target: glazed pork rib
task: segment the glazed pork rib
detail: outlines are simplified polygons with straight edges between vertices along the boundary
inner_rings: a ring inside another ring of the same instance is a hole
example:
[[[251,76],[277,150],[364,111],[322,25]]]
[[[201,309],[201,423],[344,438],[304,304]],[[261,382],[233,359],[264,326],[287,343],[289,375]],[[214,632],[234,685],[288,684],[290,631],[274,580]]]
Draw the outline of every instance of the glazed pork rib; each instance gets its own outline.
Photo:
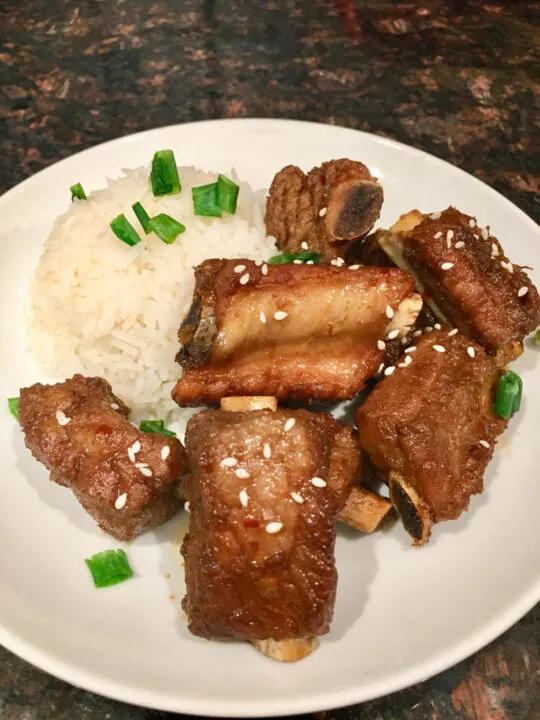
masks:
[[[274,236],[278,247],[285,252],[300,253],[308,249],[322,254],[324,263],[343,256],[347,245],[353,240],[366,235],[379,217],[383,201],[383,189],[364,164],[347,159],[327,161],[320,167],[313,168],[307,175],[297,166],[287,166],[274,177],[268,196],[265,222],[268,235]]]
[[[406,214],[388,231],[375,233],[374,239],[396,265],[414,276],[419,291],[441,321],[457,327],[465,334],[479,342],[492,353],[498,353],[501,366],[521,354],[523,337],[536,328],[540,321],[540,300],[538,291],[521,267],[510,262],[497,239],[485,228],[479,227],[475,219],[451,207],[441,213],[425,215],[416,210]]]
[[[185,469],[185,452],[180,442],[174,438],[142,432],[128,422],[128,409],[112,392],[110,385],[101,378],[76,375],[65,382],[52,385],[37,384],[20,390],[19,417],[27,446],[35,457],[51,471],[51,480],[71,489],[83,507],[103,530],[119,540],[129,540],[171,518],[180,507],[176,484]]]
[[[356,418],[361,446],[368,453],[373,464],[388,475],[391,498],[405,526],[418,546],[429,540],[431,523],[457,518],[468,506],[470,495],[482,492],[484,471],[493,454],[496,437],[505,430],[506,422],[493,413],[494,394],[500,374],[495,358],[487,354],[480,345],[454,330],[445,329],[422,336],[404,355],[392,373],[381,381],[357,412]]]
[[[327,414],[279,409],[230,412],[209,410],[199,413],[189,421],[186,434],[186,447],[191,470],[185,484],[186,495],[190,500],[190,527],[182,548],[185,563],[187,595],[183,601],[191,632],[205,638],[233,638],[251,641],[259,649],[277,659],[294,660],[315,649],[315,637],[328,632],[333,613],[337,579],[334,557],[334,517],[344,506],[353,482],[360,471],[360,452],[354,433]]]
[[[381,338],[405,333],[413,323],[422,305],[420,297],[412,293],[414,283],[411,277],[396,268],[335,267],[328,265],[258,265],[249,260],[208,260],[196,269],[196,285],[192,306],[179,332],[181,348],[177,358],[184,371],[173,392],[173,397],[180,406],[196,404],[218,404],[222,397],[241,395],[274,395],[281,401],[288,398],[306,401],[334,401],[352,397],[376,370],[382,359]]]

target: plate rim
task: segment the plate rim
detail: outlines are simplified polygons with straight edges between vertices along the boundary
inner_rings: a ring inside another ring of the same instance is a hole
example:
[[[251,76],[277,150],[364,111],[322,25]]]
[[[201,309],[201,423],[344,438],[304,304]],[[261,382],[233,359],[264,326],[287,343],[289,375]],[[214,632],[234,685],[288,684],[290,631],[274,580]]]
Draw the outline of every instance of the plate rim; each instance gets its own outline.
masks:
[[[520,596],[493,619],[478,628],[477,632],[456,645],[451,645],[441,654],[413,665],[412,669],[408,669],[366,686],[352,684],[346,689],[333,690],[327,689],[302,698],[274,698],[270,707],[267,700],[216,700],[202,694],[196,699],[154,690],[141,690],[98,674],[79,669],[22,639],[0,623],[0,641],[6,649],[26,661],[60,679],[94,693],[116,700],[159,710],[217,717],[269,717],[326,710],[357,704],[393,693],[421,682],[455,665],[478,651],[497,638],[517,622],[540,601],[540,577],[527,593]],[[79,151],[47,166],[9,189],[0,196],[0,205],[11,201],[39,176],[65,163],[81,161],[81,156],[112,145],[124,145],[152,135],[174,131],[185,127],[216,124],[245,125],[281,125],[316,126],[320,128],[343,130],[360,135],[403,152],[428,159],[431,164],[439,164],[459,176],[463,174],[485,188],[514,213],[518,212],[534,233],[540,235],[540,229],[530,216],[498,191],[480,179],[448,161],[418,148],[384,136],[341,125],[282,118],[222,118],[166,125],[121,136]]]

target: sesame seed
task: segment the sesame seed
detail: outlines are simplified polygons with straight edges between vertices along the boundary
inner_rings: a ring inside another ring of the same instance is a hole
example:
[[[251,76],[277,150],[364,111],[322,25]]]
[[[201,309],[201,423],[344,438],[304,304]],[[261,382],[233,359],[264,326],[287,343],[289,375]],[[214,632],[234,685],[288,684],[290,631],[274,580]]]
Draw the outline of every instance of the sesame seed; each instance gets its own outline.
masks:
[[[422,330],[417,330],[412,333],[413,338],[414,337],[418,337],[422,335]]]
[[[283,320],[288,317],[288,313],[283,311],[276,311],[273,316],[275,320],[279,321]]]
[[[399,331],[400,330],[396,329],[387,334],[387,338],[390,340],[392,340],[398,337],[399,333]]]
[[[377,339],[377,348],[382,351],[385,350],[386,344],[384,341],[379,339],[378,341]]]
[[[266,442],[263,446],[263,454],[264,458],[269,459],[271,458],[271,454],[272,454],[270,445],[267,443]]]
[[[387,318],[390,319],[392,319],[394,315],[394,312],[390,305],[387,305],[385,309],[385,313]]]
[[[293,264],[300,265],[298,264],[303,264],[302,261],[303,260],[298,259],[294,259],[293,262]]]
[[[503,261],[501,261],[501,266],[505,269],[511,274],[513,273],[513,267],[512,263]]]
[[[455,243],[455,249],[460,249],[464,247],[465,245],[464,241],[459,241]]]
[[[308,265],[312,265],[314,264],[313,260],[309,260],[304,264]]]
[[[379,374],[383,371],[384,367],[384,363],[381,363],[377,371],[377,374]]]
[[[527,286],[522,286],[518,291],[517,293],[518,297],[523,297],[527,294],[529,290]]]
[[[129,458],[132,463],[135,463],[136,457],[135,459],[135,455],[131,446],[129,448],[128,446],[127,453]]]
[[[437,344],[432,346],[435,351],[440,353],[444,353],[445,352],[445,348],[442,346]]]
[[[319,477],[313,477],[311,480],[311,484],[316,487],[318,488],[322,488],[326,487],[327,484],[325,480]]]
[[[239,498],[240,502],[243,507],[247,507],[249,500],[248,494],[246,490],[247,489],[242,489],[239,494]]]
[[[153,473],[151,469],[147,467],[142,467],[138,468],[141,474],[147,477],[152,477]]]
[[[441,212],[439,211],[435,211],[437,212],[432,213],[430,217],[432,218],[430,219],[436,220],[440,218],[441,216]]]
[[[472,217],[470,220],[469,218],[469,223],[468,223],[470,228],[474,228],[476,224],[476,222]]]
[[[424,333],[431,333],[433,331],[433,327],[431,326],[426,326],[424,329]]]
[[[266,324],[266,316],[264,312],[265,311],[260,311],[259,316],[260,321],[262,324]]]
[[[451,337],[457,334],[459,329],[455,328],[448,332],[448,336]]]
[[[401,338],[401,343],[402,345],[406,345],[409,341],[407,337],[405,336]]]
[[[225,467],[233,467],[237,465],[238,461],[236,457],[227,457],[222,460],[220,464]]]
[[[235,273],[239,274],[243,272],[246,268],[246,266],[242,264],[235,266],[234,271]]]
[[[306,241],[302,241],[301,246],[302,249],[307,250],[309,249],[308,243]]]
[[[331,265],[335,266],[339,266],[337,260],[338,259],[332,259],[330,262]]]
[[[170,446],[166,445],[162,447],[160,455],[162,460],[164,461],[169,457],[170,453]]]
[[[485,440],[480,440],[478,441],[481,446],[487,449],[491,448],[490,447],[490,443]]]
[[[248,272],[240,277],[239,283],[242,285],[246,285],[248,282],[250,278],[250,276]]]
[[[66,426],[71,420],[72,419],[68,418],[62,410],[57,410],[56,413],[56,418],[58,425],[62,426]]]
[[[450,230],[447,231],[446,238],[447,241],[451,241],[453,239],[454,235],[454,231],[450,229]]]
[[[488,240],[489,236],[489,232],[487,227],[481,230],[481,233],[482,239],[487,240]]]
[[[134,464],[137,469],[146,468],[148,467],[148,463],[144,462],[138,462]]]
[[[262,265],[261,270],[261,274],[265,276],[268,274],[268,267],[266,263]]]
[[[320,209],[319,214],[320,217],[324,217],[325,216],[327,212],[327,209],[328,208],[324,207]]]
[[[360,267],[360,265],[356,264],[348,267],[348,269],[354,271],[359,269]]]
[[[266,532],[270,534],[276,534],[282,529],[283,525],[281,522],[274,521],[267,524],[265,528]]]
[[[491,246],[491,256],[494,258],[500,255],[499,249],[496,243],[494,241]]]
[[[296,503],[301,504],[304,502],[304,498],[302,496],[295,492],[291,492],[290,495],[290,496]]]
[[[454,265],[454,264],[450,262],[446,262],[441,264],[441,269],[444,271],[451,269]]]
[[[284,431],[287,432],[293,428],[295,426],[296,422],[294,418],[289,418],[285,423],[284,427]]]
[[[446,243],[447,249],[451,249],[452,248],[452,244],[451,240],[449,240],[447,239]]]
[[[239,469],[235,470],[235,475],[240,479],[247,479],[250,477],[250,473],[246,470],[242,468],[237,468]]]
[[[477,240],[481,239],[480,238],[479,235],[473,233],[473,237]]]
[[[442,231],[438,231],[434,236],[434,239],[439,239],[441,238],[443,234]]]
[[[393,374],[395,371],[395,366],[390,366],[385,369],[384,374],[385,376],[389,376]]]
[[[441,330],[442,326],[440,325],[442,324],[436,323],[435,322],[434,327],[437,330]]]
[[[412,357],[409,355],[407,355],[404,360],[404,363],[406,366],[411,364],[412,362]]]
[[[133,453],[136,454],[141,451],[141,444],[138,440],[134,442],[132,446]]]
[[[258,260],[254,262],[255,266],[260,267],[263,263],[263,261],[262,260]]]
[[[400,363],[398,365],[399,368],[406,368],[407,366],[408,365],[404,362]]]
[[[470,356],[468,357],[474,358],[476,353],[474,347],[470,346],[468,346],[467,349],[467,354]]]
[[[337,266],[340,267],[344,265],[345,263],[344,259],[340,257],[336,259],[337,261]]]
[[[115,503],[115,510],[119,510],[123,509],[126,504],[127,500],[127,493],[122,493],[124,494],[119,495],[116,500]]]
[[[114,403],[111,403],[111,408],[115,410],[121,409],[120,408],[120,406],[116,403],[112,402]]]
[[[185,511],[189,513],[190,511],[190,502],[188,501],[186,501],[184,505],[184,507]]]
[[[407,353],[411,353],[416,351],[416,346],[411,346],[407,348],[406,348],[404,352]]]

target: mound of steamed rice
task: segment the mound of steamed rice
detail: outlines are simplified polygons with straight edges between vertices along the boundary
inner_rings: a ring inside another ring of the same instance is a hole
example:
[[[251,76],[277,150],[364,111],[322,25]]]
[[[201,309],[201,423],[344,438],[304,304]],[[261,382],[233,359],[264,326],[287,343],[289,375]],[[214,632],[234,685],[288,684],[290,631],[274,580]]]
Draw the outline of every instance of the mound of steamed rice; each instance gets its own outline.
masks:
[[[193,268],[205,259],[247,257],[261,261],[275,253],[274,239],[266,237],[264,223],[265,192],[256,192],[229,173],[240,185],[237,214],[214,218],[196,217],[193,212],[191,187],[216,181],[217,175],[185,167],[178,170],[183,189],[178,195],[155,198],[150,190],[147,167],[126,171],[124,176],[108,182],[108,188],[90,194],[87,201],[75,200],[66,212],[58,218],[47,240],[33,280],[29,332],[31,348],[44,372],[54,378],[64,379],[76,372],[105,377],[119,396],[133,408],[136,416],[161,417],[170,420],[181,419],[169,394],[182,371],[174,359],[178,349],[177,331],[191,301],[194,284]],[[166,213],[183,223],[187,229],[170,245],[165,244],[153,233],[145,235],[132,210],[135,201],[140,201],[150,216]],[[116,237],[108,224],[123,212],[143,239],[137,246],[130,247]]]

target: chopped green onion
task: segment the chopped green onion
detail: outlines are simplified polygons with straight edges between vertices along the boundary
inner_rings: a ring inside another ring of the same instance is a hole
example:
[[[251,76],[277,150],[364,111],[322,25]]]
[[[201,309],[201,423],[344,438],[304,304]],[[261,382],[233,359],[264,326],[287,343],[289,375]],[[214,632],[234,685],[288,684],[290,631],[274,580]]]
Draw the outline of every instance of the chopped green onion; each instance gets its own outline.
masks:
[[[239,191],[239,186],[225,176],[220,174],[218,177],[217,186],[217,203],[222,210],[231,214],[235,214],[237,206],[237,202]]]
[[[125,552],[122,548],[118,550],[108,550],[95,554],[90,558],[84,559],[91,573],[95,586],[99,588],[114,585],[124,581],[132,577],[134,573],[130,566]]]
[[[140,423],[140,430],[144,432],[163,435],[176,438],[176,433],[173,432],[165,428],[164,421],[162,420],[142,420]]]
[[[193,206],[195,215],[201,216],[222,217],[222,210],[218,202],[218,183],[214,183],[192,188]]]
[[[185,226],[168,215],[166,214],[159,214],[151,219],[149,224],[150,230],[154,231],[163,242],[167,244],[171,244],[175,241],[176,237],[185,231]]]
[[[139,235],[127,219],[124,214],[119,214],[109,225],[117,237],[125,243],[131,246],[138,244],[141,240]]]
[[[499,380],[496,392],[494,405],[495,413],[506,420],[519,411],[521,404],[523,382],[519,375],[512,371],[508,371]]]
[[[20,400],[18,396],[14,398],[9,398],[7,402],[8,406],[10,412],[17,421],[19,421],[19,404]]]
[[[76,183],[70,187],[71,195],[72,199],[77,198],[83,200],[87,200],[87,197],[83,188],[80,183]]]
[[[181,191],[181,184],[179,179],[177,167],[173,151],[171,150],[162,150],[155,153],[153,158],[150,178],[154,196],[159,196],[176,194]]]
[[[146,211],[140,202],[136,202],[132,207],[132,208],[144,231],[147,235],[151,231],[150,224],[150,218]]]
[[[299,260],[303,263],[310,261],[314,264],[319,264],[322,254],[312,251],[306,251],[298,254],[292,253],[283,253],[272,257],[268,260],[268,264],[290,264],[295,260]]]
[[[540,344],[540,330],[539,328],[536,332],[535,339],[537,344]]]

